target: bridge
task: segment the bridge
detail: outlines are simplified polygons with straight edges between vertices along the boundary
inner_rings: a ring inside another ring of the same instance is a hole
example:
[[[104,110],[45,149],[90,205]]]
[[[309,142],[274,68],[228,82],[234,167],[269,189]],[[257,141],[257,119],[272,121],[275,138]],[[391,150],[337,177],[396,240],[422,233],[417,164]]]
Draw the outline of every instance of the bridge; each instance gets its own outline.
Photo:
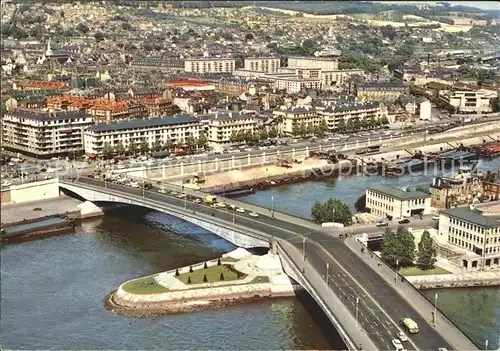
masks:
[[[477,350],[477,346],[412,286],[385,266],[377,266],[377,258],[359,258],[360,243],[353,239],[340,240],[334,235],[322,232],[320,227],[312,223],[283,214],[271,216],[269,209],[260,208],[258,217],[251,217],[233,210],[217,209],[166,194],[124,186],[91,178],[80,178],[71,180],[60,179],[60,187],[89,201],[98,202],[114,202],[137,205],[166,213],[198,225],[241,247],[270,247],[280,255],[285,272],[303,286],[318,303],[330,320],[349,350],[394,349],[392,341],[400,330],[399,319],[409,317],[416,321],[420,328],[420,333],[408,335],[410,341],[405,344],[407,350],[437,350],[441,348],[463,350]],[[433,323],[432,313],[437,315]]]

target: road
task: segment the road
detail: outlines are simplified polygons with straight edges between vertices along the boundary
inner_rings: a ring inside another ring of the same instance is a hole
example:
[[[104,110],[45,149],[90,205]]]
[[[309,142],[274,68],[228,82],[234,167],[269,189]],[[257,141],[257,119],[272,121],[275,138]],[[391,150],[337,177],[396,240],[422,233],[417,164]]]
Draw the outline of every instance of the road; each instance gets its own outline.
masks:
[[[398,330],[398,320],[403,317],[409,317],[416,321],[421,329],[419,334],[409,336],[411,343],[405,343],[408,349],[435,350],[442,347],[452,350],[452,346],[428,323],[432,316],[423,316],[413,308],[369,266],[361,260],[341,241],[324,232],[313,231],[308,227],[291,222],[263,215],[256,218],[230,210],[222,210],[211,208],[202,204],[197,204],[171,196],[115,184],[107,182],[106,188],[131,194],[166,203],[181,208],[187,207],[187,210],[214,216],[229,222],[234,221],[235,225],[250,228],[287,241],[302,249],[303,238],[306,238],[306,258],[315,268],[319,272],[325,272],[326,263],[330,264],[329,280],[331,280],[330,286],[339,298],[346,299],[346,305],[355,315],[355,300],[359,297],[359,323],[370,335],[374,343],[381,349],[393,348],[391,342]],[[103,187],[105,183],[95,179],[81,178],[75,181]]]

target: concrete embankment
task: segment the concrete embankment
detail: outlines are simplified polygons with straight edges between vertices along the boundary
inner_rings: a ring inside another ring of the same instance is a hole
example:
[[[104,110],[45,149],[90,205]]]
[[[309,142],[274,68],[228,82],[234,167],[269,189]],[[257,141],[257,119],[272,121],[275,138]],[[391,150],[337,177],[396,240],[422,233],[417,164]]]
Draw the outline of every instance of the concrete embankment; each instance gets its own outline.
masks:
[[[210,308],[214,308],[245,301],[266,298],[276,298],[294,296],[296,291],[302,289],[297,285],[292,283],[283,270],[278,256],[269,253],[263,256],[252,255],[242,248],[238,248],[219,259],[180,268],[155,275],[136,279],[123,283],[118,289],[107,296],[105,300],[106,307],[116,313],[140,316],[184,313]],[[225,274],[226,279],[218,279]]]
[[[425,276],[407,276],[406,279],[416,287],[420,289],[451,288],[478,287],[489,287],[500,286],[500,271],[492,271],[490,272],[483,271],[479,272],[475,272],[455,274],[423,275]]]

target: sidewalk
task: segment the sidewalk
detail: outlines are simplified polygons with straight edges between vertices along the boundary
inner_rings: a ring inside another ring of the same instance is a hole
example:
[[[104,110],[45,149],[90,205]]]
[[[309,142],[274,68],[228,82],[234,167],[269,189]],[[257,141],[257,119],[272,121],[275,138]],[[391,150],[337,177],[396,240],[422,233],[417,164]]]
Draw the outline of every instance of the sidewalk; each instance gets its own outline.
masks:
[[[395,272],[389,266],[383,264],[374,270],[389,284],[393,285],[395,290],[426,320],[432,325],[432,314],[434,311],[434,306],[424,297],[409,283],[403,282],[398,278],[395,285]],[[478,348],[463,332],[437,309],[437,325],[435,328],[456,350],[477,350]],[[345,244],[361,259],[371,266],[375,266],[380,260],[374,254],[372,259],[368,253],[362,254],[360,248],[365,246],[354,238],[345,239]]]

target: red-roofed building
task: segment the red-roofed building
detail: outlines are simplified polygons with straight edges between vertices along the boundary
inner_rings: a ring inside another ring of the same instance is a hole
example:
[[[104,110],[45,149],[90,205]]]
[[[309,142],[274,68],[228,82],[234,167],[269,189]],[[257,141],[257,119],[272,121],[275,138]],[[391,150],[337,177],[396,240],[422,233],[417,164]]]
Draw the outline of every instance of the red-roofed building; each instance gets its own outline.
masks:
[[[198,80],[192,79],[189,79],[185,80],[176,80],[170,81],[167,83],[167,87],[174,88],[181,88],[186,91],[204,91],[215,90],[216,88],[214,84],[213,83],[205,82]]]

